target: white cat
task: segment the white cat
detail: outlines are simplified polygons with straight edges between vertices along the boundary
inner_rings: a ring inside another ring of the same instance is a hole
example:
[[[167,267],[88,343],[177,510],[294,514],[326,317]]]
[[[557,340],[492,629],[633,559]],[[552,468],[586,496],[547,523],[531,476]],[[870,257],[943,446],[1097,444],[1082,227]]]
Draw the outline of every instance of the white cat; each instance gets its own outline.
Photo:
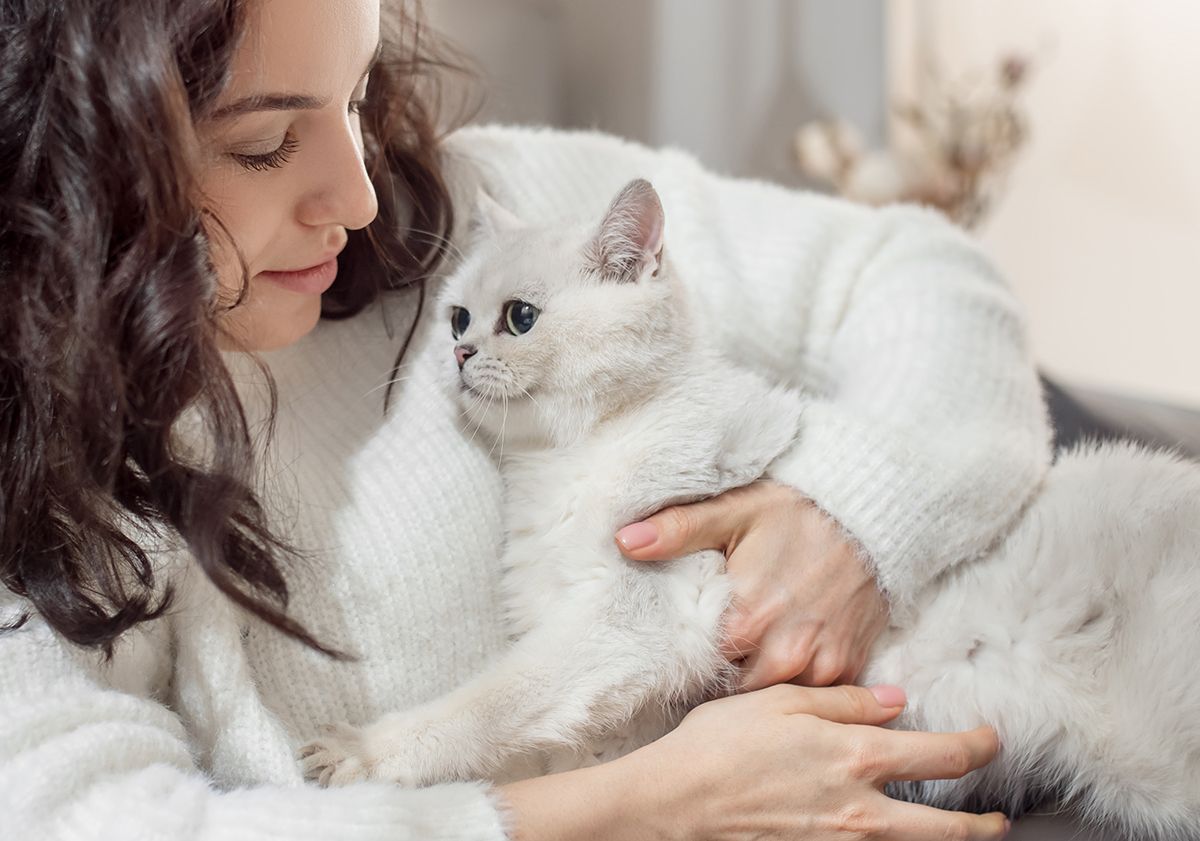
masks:
[[[770,463],[791,444],[800,427],[803,399],[723,360],[692,327],[684,291],[663,249],[664,213],[654,188],[639,179],[622,190],[599,226],[527,227],[484,196],[477,212],[483,240],[448,281],[444,296],[456,346],[447,345],[447,373],[472,424],[496,438],[506,490],[505,592],[514,646],[483,674],[446,696],[357,729],[343,724],[301,751],[307,774],[329,785],[370,778],[420,785],[452,779],[503,778],[576,767],[617,757],[662,735],[693,705],[730,690],[734,671],[717,650],[730,591],[719,552],[702,552],[666,565],[626,562],[612,540],[616,529],[666,505],[704,498],[770,474]],[[896,620],[876,645],[862,682],[901,684],[910,701],[897,726],[949,732],[991,723],[1005,746],[996,762],[960,780],[903,786],[895,793],[944,807],[1021,811],[1046,795],[1058,795],[1094,822],[1161,839],[1200,836],[1200,663],[1200,468],[1166,455],[1113,445],[1064,456],[1013,531],[989,557],[960,565],[929,585],[912,619]]]

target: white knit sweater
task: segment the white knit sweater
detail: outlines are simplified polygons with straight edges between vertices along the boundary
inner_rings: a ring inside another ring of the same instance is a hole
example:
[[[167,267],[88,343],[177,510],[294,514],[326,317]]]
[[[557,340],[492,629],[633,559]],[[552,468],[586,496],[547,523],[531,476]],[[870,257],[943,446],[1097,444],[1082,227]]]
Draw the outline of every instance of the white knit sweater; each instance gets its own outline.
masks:
[[[332,841],[502,839],[506,830],[492,794],[483,784],[462,783],[409,791],[378,783],[327,791],[304,785],[292,754],[325,722],[362,722],[442,693],[473,674],[506,642],[496,602],[500,486],[486,451],[456,431],[456,410],[433,384],[429,339],[450,329],[445,317],[428,305],[386,421],[382,388],[417,299],[410,290],[343,323],[324,323],[296,346],[264,355],[281,391],[277,433],[263,466],[265,497],[281,533],[310,553],[305,567],[291,570],[292,613],[322,639],[362,655],[360,662],[335,663],[248,619],[222,600],[184,556],[163,559],[164,572],[180,590],[174,611],[124,638],[110,664],[61,642],[37,619],[0,638],[0,838],[275,839]],[[736,359],[810,390],[802,431],[779,473],[837,518],[864,546],[897,611],[937,571],[987,548],[1027,500],[1048,462],[1048,430],[1013,296],[966,238],[930,213],[909,209],[871,211],[821,197],[711,175],[682,153],[653,151],[605,136],[491,127],[460,131],[447,145],[448,176],[461,210],[479,184],[524,219],[598,218],[612,195],[632,176],[648,176],[665,199],[668,250],[692,292],[698,317]],[[230,357],[251,417],[262,418],[264,394],[252,365]],[[0,596],[0,622],[16,616],[25,604],[5,591]]]

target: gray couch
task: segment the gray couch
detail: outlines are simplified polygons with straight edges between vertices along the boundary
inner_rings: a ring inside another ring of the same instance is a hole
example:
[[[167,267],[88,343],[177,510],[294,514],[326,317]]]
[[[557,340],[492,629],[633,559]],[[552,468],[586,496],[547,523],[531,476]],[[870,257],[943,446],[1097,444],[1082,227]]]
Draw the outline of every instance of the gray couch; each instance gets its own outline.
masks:
[[[1163,403],[1136,399],[1118,394],[1064,386],[1044,376],[1043,383],[1056,434],[1056,447],[1063,449],[1085,440],[1105,440],[1124,438],[1140,441],[1152,446],[1170,448],[1184,455],[1200,460],[1200,412]]]

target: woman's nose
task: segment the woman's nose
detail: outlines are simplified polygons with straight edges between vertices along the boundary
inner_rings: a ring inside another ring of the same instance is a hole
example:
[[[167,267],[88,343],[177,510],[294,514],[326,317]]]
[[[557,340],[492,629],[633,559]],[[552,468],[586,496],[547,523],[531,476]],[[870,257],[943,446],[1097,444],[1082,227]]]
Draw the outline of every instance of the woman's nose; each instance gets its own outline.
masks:
[[[378,203],[374,187],[367,173],[363,157],[360,136],[357,129],[347,122],[337,136],[331,140],[322,161],[318,165],[319,181],[304,199],[299,213],[302,223],[312,226],[335,225],[351,230],[363,229],[377,217]]]
[[[477,353],[477,349],[472,345],[459,345],[455,346],[455,356],[460,372],[465,364],[466,360]]]

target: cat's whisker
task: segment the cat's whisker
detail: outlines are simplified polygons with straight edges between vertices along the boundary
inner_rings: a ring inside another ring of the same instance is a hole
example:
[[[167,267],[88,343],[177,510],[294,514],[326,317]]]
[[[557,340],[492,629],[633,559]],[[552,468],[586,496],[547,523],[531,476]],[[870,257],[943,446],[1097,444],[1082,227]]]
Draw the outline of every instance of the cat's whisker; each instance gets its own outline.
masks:
[[[482,425],[482,412],[479,416],[478,420],[474,417],[472,417],[469,425],[473,424],[470,437],[468,439],[468,444],[473,443],[478,432]]]
[[[503,465],[504,445],[504,437],[506,429],[507,414],[508,408],[508,402],[507,393],[504,396],[504,411],[502,419],[501,436],[501,445],[499,462],[501,470]]]
[[[501,429],[489,453],[489,458],[498,444],[500,448],[500,454],[498,464],[502,469],[503,455],[503,437],[505,431],[508,407],[508,400],[507,393],[502,392],[501,396],[503,401],[502,405],[503,409]]]
[[[494,398],[494,392],[492,387],[488,386],[485,390],[486,396],[486,402],[483,406],[479,414],[479,418],[474,431],[471,436],[469,443],[473,443],[475,438],[482,426],[487,412],[490,408]]]
[[[482,429],[482,424],[486,421],[488,412],[490,411],[495,401],[493,391],[489,387],[488,392],[488,398],[480,413],[479,421],[476,428],[476,434]]]
[[[527,397],[540,411],[541,407],[537,400],[530,394],[528,390],[518,384],[517,388]]]
[[[744,657],[749,654],[754,652],[758,652],[762,650],[760,645],[745,637],[738,635],[730,635],[727,640],[737,643],[738,651],[745,652],[741,655]]]
[[[471,411],[480,398],[476,397],[472,403],[460,411],[458,415],[458,419],[464,419],[467,414]]]
[[[415,228],[408,228],[405,233],[420,235],[427,238],[425,241],[445,245],[451,256],[460,261],[464,259],[464,254],[460,248],[448,238],[433,231]]]
[[[464,423],[468,426],[476,422],[476,411],[480,409],[485,398],[482,393],[476,393],[475,398],[459,417],[466,415]]]
[[[468,413],[473,411],[476,406],[483,400],[483,395],[479,392],[472,390],[472,401],[459,414],[459,418],[461,418]]]
[[[474,400],[459,415],[464,427],[470,429],[473,425],[474,427],[470,441],[474,439],[474,435],[478,430],[482,423],[484,411],[486,413],[486,408],[482,406],[485,397],[480,393],[475,393]],[[476,413],[478,409],[478,416]]]
[[[502,431],[500,435],[499,433],[495,438],[493,444],[489,450],[488,454],[489,458],[492,456],[496,449],[500,445]],[[503,419],[502,424],[503,426]]]
[[[427,229],[409,228],[406,232],[410,234],[415,234],[424,241],[445,245],[448,251],[454,255],[460,257],[464,256],[462,250],[450,239],[436,232]]]
[[[370,389],[362,395],[364,398],[369,396],[380,390],[393,385],[399,385],[408,381],[414,378],[413,376],[408,376],[404,377],[397,377],[393,379],[390,379]]]
[[[490,458],[501,441],[501,437],[503,433],[503,427],[504,419],[502,415],[502,428],[499,435],[497,435],[488,454],[489,458]],[[507,400],[504,394],[501,392],[501,396],[504,400],[504,409],[505,415],[507,410]]]

